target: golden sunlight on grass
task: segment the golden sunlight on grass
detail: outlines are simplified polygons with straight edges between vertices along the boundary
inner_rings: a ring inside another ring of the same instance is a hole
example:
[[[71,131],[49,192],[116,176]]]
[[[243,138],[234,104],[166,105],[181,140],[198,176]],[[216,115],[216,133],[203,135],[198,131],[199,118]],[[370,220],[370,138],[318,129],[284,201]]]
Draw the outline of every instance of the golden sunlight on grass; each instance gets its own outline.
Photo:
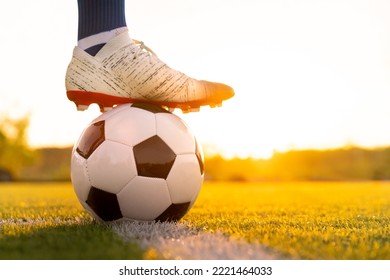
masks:
[[[308,259],[386,259],[390,258],[390,184],[381,182],[375,183],[316,183],[312,182],[298,183],[218,183],[206,184],[195,207],[185,218],[186,222],[203,230],[212,232],[221,231],[234,236],[243,237],[251,242],[258,242],[276,250],[289,257]]]
[[[329,182],[317,183],[313,182],[259,183],[213,183],[209,182],[204,184],[200,196],[192,209],[180,222],[204,232],[221,232],[237,238],[243,238],[252,243],[259,243],[288,258],[309,259],[390,259],[390,182],[336,183]],[[1,258],[18,258],[18,252],[26,258],[39,258],[39,254],[31,249],[42,246],[44,256],[57,257],[61,254],[66,255],[68,250],[72,251],[71,256],[78,258],[85,257],[79,248],[91,247],[91,258],[104,255],[105,246],[91,246],[100,242],[108,244],[114,242],[117,249],[110,251],[110,257],[125,256],[120,248],[125,246],[134,253],[140,250],[136,245],[125,245],[114,238],[107,228],[94,223],[88,214],[82,209],[73,192],[71,183],[49,183],[47,184],[0,184],[0,244]],[[56,252],[58,247],[62,248],[62,252]]]

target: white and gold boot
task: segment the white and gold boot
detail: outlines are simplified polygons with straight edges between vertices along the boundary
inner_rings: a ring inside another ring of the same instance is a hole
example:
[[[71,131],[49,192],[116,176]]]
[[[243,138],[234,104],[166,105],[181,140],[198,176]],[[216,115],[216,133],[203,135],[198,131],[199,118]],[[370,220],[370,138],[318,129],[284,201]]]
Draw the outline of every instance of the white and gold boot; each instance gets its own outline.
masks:
[[[107,43],[95,56],[91,56],[79,47],[74,47],[73,56],[66,73],[66,89],[68,99],[74,102],[79,110],[86,110],[90,104],[97,103],[102,111],[106,111],[116,105],[126,103],[147,102],[156,104],[171,110],[179,108],[184,112],[199,111],[200,106],[208,106],[212,107],[221,106],[223,101],[234,96],[234,90],[229,86],[219,83],[193,79],[182,73],[171,68],[163,62],[148,48],[143,43],[131,39],[127,32],[122,32]]]

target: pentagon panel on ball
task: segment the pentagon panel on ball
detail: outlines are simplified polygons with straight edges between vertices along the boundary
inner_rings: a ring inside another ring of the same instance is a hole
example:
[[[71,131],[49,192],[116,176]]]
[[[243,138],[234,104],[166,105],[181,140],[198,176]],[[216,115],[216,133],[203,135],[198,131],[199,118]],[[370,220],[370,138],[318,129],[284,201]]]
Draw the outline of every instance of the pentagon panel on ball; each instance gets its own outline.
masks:
[[[73,148],[71,164],[71,176],[75,192],[80,202],[84,207],[97,221],[104,222],[123,220],[146,221],[176,221],[182,218],[192,207],[200,191],[204,176],[204,166],[202,150],[191,131],[181,118],[156,105],[145,103],[133,103],[120,105],[96,118],[86,127]]]
[[[176,155],[170,148],[159,136],[156,135],[138,144],[134,148],[134,153],[138,174],[140,176],[166,179],[170,172],[171,168],[175,161]]]

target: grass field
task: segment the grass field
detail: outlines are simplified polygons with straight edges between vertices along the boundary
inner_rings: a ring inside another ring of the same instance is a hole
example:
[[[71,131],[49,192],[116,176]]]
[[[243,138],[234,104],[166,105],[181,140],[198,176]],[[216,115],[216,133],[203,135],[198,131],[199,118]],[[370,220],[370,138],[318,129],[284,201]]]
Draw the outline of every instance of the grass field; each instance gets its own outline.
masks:
[[[229,183],[220,182],[216,183],[205,183],[199,197],[192,210],[179,223],[201,232],[226,234],[234,238],[242,238],[251,244],[260,243],[276,252],[284,258],[305,259],[390,259],[390,182],[338,183]],[[108,227],[95,223],[79,204],[70,183],[24,184],[0,184],[0,259],[144,259],[146,250],[135,241],[124,241]]]

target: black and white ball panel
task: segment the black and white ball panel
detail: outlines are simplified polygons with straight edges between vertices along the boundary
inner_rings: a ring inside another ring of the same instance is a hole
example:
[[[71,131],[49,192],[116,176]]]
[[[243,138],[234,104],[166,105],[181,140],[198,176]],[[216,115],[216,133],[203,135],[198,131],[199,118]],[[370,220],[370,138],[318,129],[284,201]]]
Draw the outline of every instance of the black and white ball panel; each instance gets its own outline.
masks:
[[[91,185],[103,190],[113,193],[117,193],[122,190],[123,187],[137,175],[135,161],[132,148],[127,145],[122,144],[108,140],[105,140],[87,160],[87,169],[89,174]]]
[[[143,141],[151,137],[156,134],[155,118],[154,114],[140,109],[136,109],[132,110],[122,110],[120,114],[113,115],[106,119],[106,139],[117,142],[125,144],[130,146],[134,146]]]
[[[204,176],[204,158],[203,151],[201,147],[195,139],[196,147],[195,154],[198,160],[200,171],[202,176],[203,174]]]
[[[175,115],[171,114],[156,114],[155,118],[156,118],[157,135],[178,155],[188,153],[194,153],[195,149],[195,139],[189,129],[187,125],[179,118]]]
[[[162,222],[167,222],[165,221],[171,222],[175,222],[179,220],[187,213],[190,208],[191,203],[187,202],[188,203],[172,204],[159,216],[155,219],[155,221]]]
[[[199,192],[203,179],[201,175],[197,158],[194,154],[186,154],[182,155],[178,155],[166,181],[171,195],[171,202],[177,204],[182,203],[191,202],[195,195]]]
[[[92,186],[90,189],[86,202],[89,207],[93,210],[96,215],[104,221],[114,221],[122,218],[123,217],[121,212],[116,194],[108,192]]]
[[[102,121],[96,122],[88,126],[85,130],[82,135],[83,135],[79,140],[76,151],[83,157],[87,159],[95,150],[100,144],[104,142],[105,138],[105,122],[103,119]]]
[[[161,179],[144,177],[137,177],[128,184],[125,187],[118,195],[118,199],[121,210],[124,217],[131,219],[145,221],[149,221],[153,220],[169,207],[171,203],[170,195],[165,180]]]
[[[80,201],[81,202],[85,202],[88,196],[89,191],[91,184],[89,178],[89,177],[86,166],[86,159],[76,152],[75,154],[74,152],[71,161],[72,170],[71,175],[71,179],[74,186],[74,190],[76,194]]]

